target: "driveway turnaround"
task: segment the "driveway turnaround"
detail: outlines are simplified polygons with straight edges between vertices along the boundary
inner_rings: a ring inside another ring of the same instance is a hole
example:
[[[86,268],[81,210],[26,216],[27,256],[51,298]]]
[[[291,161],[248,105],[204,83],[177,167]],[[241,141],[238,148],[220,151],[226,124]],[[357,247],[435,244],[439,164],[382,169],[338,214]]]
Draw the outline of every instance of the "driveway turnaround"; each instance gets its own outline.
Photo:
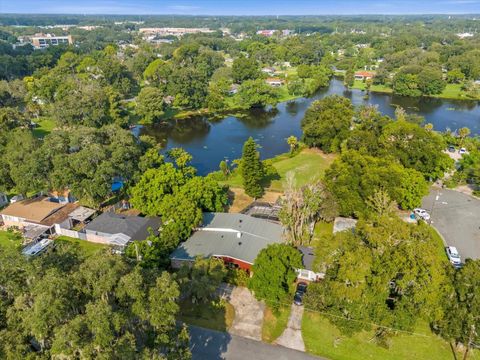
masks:
[[[261,342],[230,334],[202,328],[191,326],[189,327],[190,337],[190,344],[193,360],[289,360],[327,360],[322,358],[317,357],[298,351],[286,348],[281,346],[268,344]]]
[[[232,325],[229,331],[232,334],[259,341],[261,341],[262,328],[264,309],[264,304],[256,300],[252,294],[247,288],[241,287],[235,287],[231,293],[230,298],[230,303],[235,307],[235,317]]]
[[[423,207],[431,214],[431,225],[437,229],[444,239],[448,246],[455,246],[459,252],[463,262],[467,258],[480,259],[480,200],[473,197],[456,191],[444,189],[432,189],[429,195],[423,201]]]
[[[287,327],[279,338],[274,342],[277,344],[289,348],[301,351],[305,351],[305,347],[302,335],[301,328],[302,319],[304,311],[304,307],[293,304],[292,305],[290,316],[288,322]]]

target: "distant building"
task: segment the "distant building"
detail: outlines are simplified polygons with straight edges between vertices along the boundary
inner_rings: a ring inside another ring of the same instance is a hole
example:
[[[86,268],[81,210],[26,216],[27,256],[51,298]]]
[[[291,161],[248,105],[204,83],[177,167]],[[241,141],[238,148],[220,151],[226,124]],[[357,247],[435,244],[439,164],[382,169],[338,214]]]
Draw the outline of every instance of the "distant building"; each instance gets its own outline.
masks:
[[[252,217],[247,215],[231,213],[205,213],[203,219],[203,225],[196,230],[187,241],[180,244],[177,248],[170,256],[172,267],[179,268],[183,265],[192,263],[197,256],[221,258],[228,266],[249,271],[260,251],[269,245],[284,242],[282,238],[283,233],[283,229],[281,225],[265,220]]]
[[[269,30],[260,30],[255,33],[258,35],[264,36],[266,37],[270,37],[274,35],[276,33],[278,33],[282,36],[288,36],[293,34],[295,32],[292,30],[287,30],[289,29],[281,30],[275,30],[271,29]]]
[[[204,33],[213,33],[214,31],[210,29],[206,28],[183,28],[165,27],[161,28],[153,27],[151,28],[140,28],[138,32],[146,36],[156,35],[163,36],[175,36],[179,37],[187,34]]]
[[[465,32],[464,33],[460,33],[456,34],[460,39],[469,38],[474,36],[474,34],[473,33]]]
[[[52,34],[36,34],[31,37],[32,44],[35,49],[40,49],[45,48],[49,46],[55,46],[63,44],[69,45],[73,44],[73,39],[71,35],[63,36],[56,36]]]
[[[356,80],[362,80],[360,81],[371,79],[375,76],[375,73],[368,71],[356,71],[354,75]]]
[[[271,67],[266,67],[261,69],[262,72],[267,74],[270,75],[274,75],[276,71],[275,68]]]
[[[285,81],[279,78],[267,78],[266,81],[266,83],[273,87],[280,87],[284,82]]]

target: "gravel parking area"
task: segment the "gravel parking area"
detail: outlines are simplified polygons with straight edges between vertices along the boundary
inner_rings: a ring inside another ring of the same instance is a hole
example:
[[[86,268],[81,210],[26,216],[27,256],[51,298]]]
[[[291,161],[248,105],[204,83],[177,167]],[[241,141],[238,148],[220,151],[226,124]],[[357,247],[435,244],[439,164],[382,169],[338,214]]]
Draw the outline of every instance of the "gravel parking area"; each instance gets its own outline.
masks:
[[[447,245],[456,247],[461,255],[463,261],[467,258],[480,259],[480,200],[473,197],[456,191],[444,189],[432,189],[429,195],[423,201],[423,208],[427,210],[431,216],[431,225],[435,227],[443,237]]]

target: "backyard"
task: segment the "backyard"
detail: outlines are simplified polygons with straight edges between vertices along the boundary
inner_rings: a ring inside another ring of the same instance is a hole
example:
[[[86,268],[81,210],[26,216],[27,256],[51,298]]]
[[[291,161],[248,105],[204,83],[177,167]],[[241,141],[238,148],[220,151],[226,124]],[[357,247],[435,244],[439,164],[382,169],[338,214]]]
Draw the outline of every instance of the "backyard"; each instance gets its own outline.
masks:
[[[85,240],[81,240],[65,236],[60,236],[55,239],[56,244],[57,243],[61,243],[70,244],[74,246],[78,246],[85,254],[86,256],[91,255],[100,250],[108,248],[108,245],[97,243],[90,242]]]
[[[0,231],[0,247],[14,249],[20,247],[22,242],[22,237],[17,234],[11,232],[5,231]]]

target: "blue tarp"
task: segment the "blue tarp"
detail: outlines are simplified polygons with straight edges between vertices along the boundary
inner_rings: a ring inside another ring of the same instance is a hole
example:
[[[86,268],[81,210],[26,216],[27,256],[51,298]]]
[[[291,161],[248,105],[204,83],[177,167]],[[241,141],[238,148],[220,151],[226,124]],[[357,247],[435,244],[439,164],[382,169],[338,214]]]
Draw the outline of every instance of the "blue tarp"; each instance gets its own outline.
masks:
[[[113,182],[111,186],[111,191],[114,192],[119,191],[123,186],[123,182],[119,181],[115,181],[117,182]]]

